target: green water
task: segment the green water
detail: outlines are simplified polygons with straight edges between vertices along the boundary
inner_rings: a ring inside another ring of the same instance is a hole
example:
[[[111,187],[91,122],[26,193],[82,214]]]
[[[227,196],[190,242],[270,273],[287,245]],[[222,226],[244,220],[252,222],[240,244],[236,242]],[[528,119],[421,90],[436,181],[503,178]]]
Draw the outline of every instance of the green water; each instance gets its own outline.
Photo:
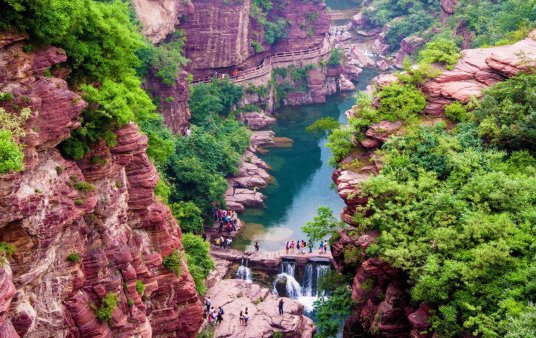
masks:
[[[343,10],[355,8],[359,8],[362,4],[362,0],[325,0],[326,5],[330,8],[334,10]]]
[[[288,107],[276,112],[277,122],[273,129],[277,136],[288,137],[295,141],[291,148],[271,148],[267,154],[259,156],[273,168],[270,172],[274,182],[260,192],[267,196],[264,209],[248,209],[240,217],[246,224],[242,233],[233,243],[235,248],[252,250],[255,241],[259,241],[261,250],[273,251],[283,249],[286,240],[307,240],[300,227],[315,216],[317,208],[321,206],[330,207],[337,216],[344,205],[336,191],[331,188],[333,167],[329,166],[328,161],[331,156],[331,151],[325,147],[326,139],[320,135],[306,133],[305,128],[319,118],[329,116],[337,119],[342,123],[348,122],[344,113],[354,104],[353,92],[330,97],[325,104],[311,105],[299,107]],[[356,87],[356,92],[365,88],[376,74],[374,70],[366,69],[361,75]]]

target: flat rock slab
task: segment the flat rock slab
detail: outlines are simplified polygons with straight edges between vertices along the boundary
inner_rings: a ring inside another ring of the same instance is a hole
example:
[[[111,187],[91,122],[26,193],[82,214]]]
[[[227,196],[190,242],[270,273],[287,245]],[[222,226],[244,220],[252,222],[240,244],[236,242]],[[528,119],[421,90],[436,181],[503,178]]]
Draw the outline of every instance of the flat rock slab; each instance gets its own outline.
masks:
[[[207,296],[211,298],[212,305],[217,309],[221,305],[224,310],[223,321],[215,327],[215,337],[221,338],[225,337],[250,338],[267,338],[272,337],[274,332],[282,332],[284,337],[301,338],[311,338],[316,329],[312,320],[303,315],[304,306],[294,299],[284,298],[284,314],[280,315],[278,311],[278,303],[280,298],[272,294],[268,289],[237,279],[225,279],[220,281],[207,292]],[[247,307],[249,319],[247,326],[241,324],[239,318],[240,311],[244,311]]]

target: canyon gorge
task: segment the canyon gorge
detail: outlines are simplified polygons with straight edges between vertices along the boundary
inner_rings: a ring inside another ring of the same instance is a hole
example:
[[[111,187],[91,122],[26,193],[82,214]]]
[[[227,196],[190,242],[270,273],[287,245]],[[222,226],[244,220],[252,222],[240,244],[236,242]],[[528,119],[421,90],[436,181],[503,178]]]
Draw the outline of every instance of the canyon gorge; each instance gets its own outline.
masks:
[[[142,0],[122,1],[0,0],[0,337],[252,337],[308,338],[313,337],[529,337],[536,336],[534,222],[535,124],[536,2],[459,0],[416,1],[347,0]],[[224,310],[222,323],[214,323],[220,305]],[[249,324],[243,325],[243,309],[249,314]]]

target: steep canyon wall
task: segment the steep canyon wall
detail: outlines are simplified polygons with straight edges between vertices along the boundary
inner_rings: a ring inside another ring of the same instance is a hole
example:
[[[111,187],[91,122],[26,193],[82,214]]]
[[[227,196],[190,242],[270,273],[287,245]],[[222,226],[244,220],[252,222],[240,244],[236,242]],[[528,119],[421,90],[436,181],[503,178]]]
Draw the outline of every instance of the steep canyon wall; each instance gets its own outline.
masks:
[[[157,172],[146,154],[147,139],[133,123],[116,132],[118,142],[113,148],[99,143],[82,161],[74,162],[63,157],[55,147],[78,127],[80,114],[87,105],[77,93],[70,90],[60,71],[44,76],[48,68],[67,60],[63,50],[52,47],[28,53],[24,51],[24,37],[9,34],[0,37],[0,91],[12,93],[13,99],[0,102],[0,106],[12,114],[20,114],[20,107],[29,107],[32,113],[23,125],[24,137],[25,168],[21,173],[0,175],[0,240],[15,245],[15,254],[0,269],[0,337],[34,337],[53,336],[76,337],[124,337],[129,336],[152,337],[193,337],[202,323],[202,309],[192,278],[184,261],[180,276],[168,271],[162,264],[163,258],[176,250],[182,253],[181,230],[166,206],[155,198],[153,189],[158,179]],[[106,294],[115,294],[120,298],[109,322],[98,321],[96,312]],[[142,281],[145,286],[143,296],[136,291],[136,281]],[[71,254],[79,255],[80,261],[66,259]]]

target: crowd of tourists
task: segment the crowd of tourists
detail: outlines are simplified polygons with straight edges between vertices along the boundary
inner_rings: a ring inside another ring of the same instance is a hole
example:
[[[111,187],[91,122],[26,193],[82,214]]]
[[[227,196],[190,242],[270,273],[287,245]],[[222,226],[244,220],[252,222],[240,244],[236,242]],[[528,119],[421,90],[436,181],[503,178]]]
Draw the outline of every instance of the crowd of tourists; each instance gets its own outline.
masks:
[[[237,231],[236,227],[238,219],[237,213],[230,208],[224,209],[218,208],[216,202],[213,207],[213,214],[214,218],[218,223],[220,232],[226,231],[229,237],[233,231]]]
[[[211,300],[208,296],[205,299],[205,309],[204,314],[207,319],[208,323],[212,325],[216,325],[220,323],[223,321],[223,317],[224,311],[222,306],[219,306],[217,311],[216,311],[214,306],[212,306]]]
[[[312,253],[313,249],[313,244],[311,241],[308,245],[304,240],[299,240],[295,241],[294,240],[290,241],[287,241],[285,247],[286,254],[295,254],[296,252],[299,254],[306,254],[307,247],[309,249],[309,253]],[[322,241],[320,241],[319,248],[319,253],[322,254],[328,253],[327,252],[328,245],[326,240]]]

